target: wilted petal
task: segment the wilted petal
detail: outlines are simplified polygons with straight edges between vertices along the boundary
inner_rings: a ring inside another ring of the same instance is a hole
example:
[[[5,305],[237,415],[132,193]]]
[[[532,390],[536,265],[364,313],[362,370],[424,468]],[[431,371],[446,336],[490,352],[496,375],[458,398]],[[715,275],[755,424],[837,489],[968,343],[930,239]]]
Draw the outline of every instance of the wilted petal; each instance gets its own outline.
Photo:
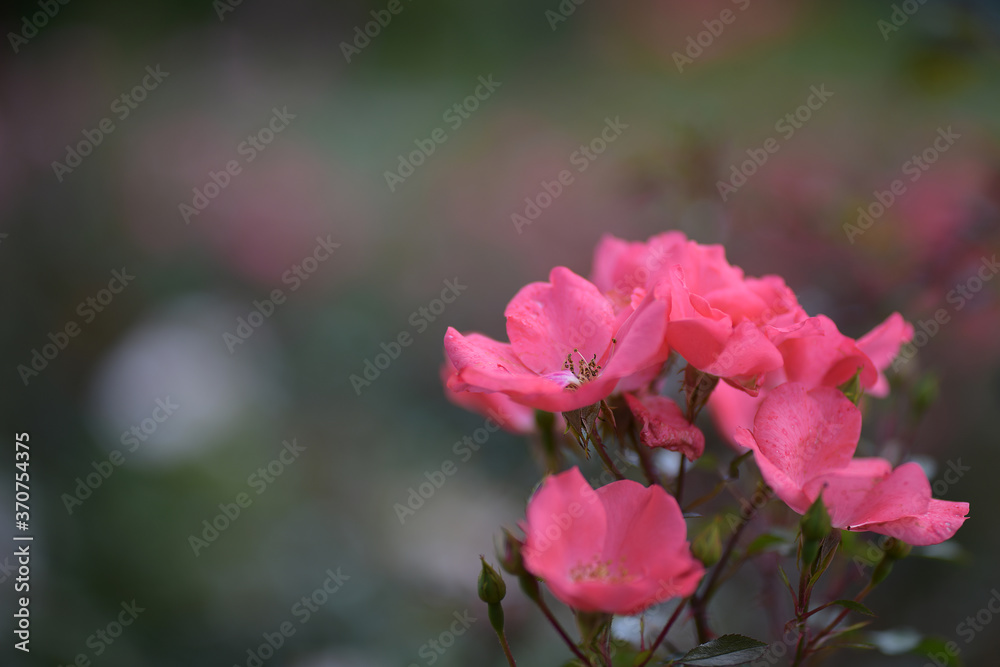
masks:
[[[640,398],[631,394],[626,394],[626,399],[630,409],[641,426],[640,441],[650,447],[659,447],[683,453],[688,460],[693,461],[703,455],[705,443],[704,436],[700,430],[685,419],[678,405],[672,400],[664,396],[650,395]]]

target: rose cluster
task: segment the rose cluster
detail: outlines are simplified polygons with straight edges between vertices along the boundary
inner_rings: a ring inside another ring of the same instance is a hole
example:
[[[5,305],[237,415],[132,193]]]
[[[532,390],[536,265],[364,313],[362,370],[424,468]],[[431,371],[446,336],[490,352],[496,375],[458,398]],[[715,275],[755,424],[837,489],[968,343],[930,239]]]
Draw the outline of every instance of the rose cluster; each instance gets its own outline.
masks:
[[[783,279],[773,275],[753,278],[727,261],[722,246],[697,244],[678,232],[667,232],[638,243],[605,236],[597,247],[589,280],[561,266],[551,270],[548,282],[529,283],[516,294],[505,310],[508,342],[448,328],[444,341],[446,361],[442,374],[450,399],[469,410],[502,415],[507,429],[527,434],[536,429],[536,413],[554,413],[583,439],[599,437],[586,415],[602,415],[604,423],[629,424],[644,448],[665,448],[694,461],[704,453],[705,438],[694,422],[701,406],[707,405],[722,437],[740,452],[751,451],[764,480],[790,509],[804,515],[820,497],[834,528],[881,533],[918,546],[932,544],[951,538],[966,519],[969,504],[933,499],[925,472],[913,462],[894,468],[886,459],[854,457],[861,429],[860,393],[885,397],[890,386],[883,373],[914,330],[897,312],[858,340],[841,333],[830,317],[808,314]],[[593,489],[576,467],[546,477],[528,504],[523,547],[524,567],[563,602],[580,611],[631,615],[672,597],[692,596],[704,574],[703,564],[692,555],[680,503],[660,484],[620,479]],[[664,394],[667,368],[680,359],[686,364],[684,388],[688,401],[683,407]]]

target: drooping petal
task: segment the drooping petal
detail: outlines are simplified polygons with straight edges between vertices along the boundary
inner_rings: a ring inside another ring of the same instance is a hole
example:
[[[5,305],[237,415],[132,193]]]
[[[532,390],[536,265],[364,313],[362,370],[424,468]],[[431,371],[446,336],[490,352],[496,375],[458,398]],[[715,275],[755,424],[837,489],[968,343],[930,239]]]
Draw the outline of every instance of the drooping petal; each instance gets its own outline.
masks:
[[[640,398],[631,394],[626,394],[626,400],[630,409],[640,425],[640,441],[648,447],[660,447],[673,451],[681,452],[691,462],[703,455],[705,442],[703,433],[695,426],[687,422],[677,404],[672,400],[664,396],[650,395]]]
[[[892,471],[890,462],[881,459],[856,459],[848,469],[828,474],[810,483],[810,487],[824,486],[823,499],[830,510],[832,525],[856,531],[870,531],[895,537],[911,544],[923,545],[939,543],[952,537],[965,520],[969,503],[948,502],[932,499],[930,485],[922,468],[915,463],[905,463]]]
[[[557,383],[541,377],[523,364],[514,352],[510,345],[477,333],[464,335],[449,326],[444,339],[444,344],[446,355],[455,368],[455,374],[448,386],[455,391],[470,388],[489,391],[504,391],[514,386],[530,391],[540,391],[550,386],[561,389]]]
[[[821,474],[806,484],[804,490],[811,502],[822,493],[824,502],[831,517],[831,524],[838,528],[847,528],[863,522],[870,505],[880,497],[879,487],[894,476],[891,464],[887,460],[879,458],[858,458],[850,461],[848,466]],[[919,512],[924,510],[930,495],[929,488],[927,493],[908,510]],[[901,482],[908,481],[900,478],[890,482],[889,492]],[[898,512],[887,516],[887,518],[897,518],[902,515]],[[885,507],[873,508],[877,512],[885,512]]]
[[[912,545],[922,546],[938,544],[952,538],[968,518],[969,503],[931,499],[926,510],[920,515],[904,517],[893,521],[860,525],[851,528],[857,531],[870,531],[894,537]]]
[[[504,429],[514,433],[527,434],[536,431],[534,409],[515,402],[505,394],[498,392],[486,392],[451,389],[451,384],[458,384],[455,367],[447,358],[440,371],[445,390],[446,398],[455,404],[468,410],[493,419]]]

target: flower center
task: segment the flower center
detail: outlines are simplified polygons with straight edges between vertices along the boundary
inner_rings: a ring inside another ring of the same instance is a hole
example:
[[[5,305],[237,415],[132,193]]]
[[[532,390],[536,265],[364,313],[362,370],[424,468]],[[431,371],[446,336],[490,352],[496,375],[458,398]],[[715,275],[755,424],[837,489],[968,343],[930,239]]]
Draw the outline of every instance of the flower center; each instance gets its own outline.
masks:
[[[603,368],[596,361],[596,353],[588,363],[578,349],[574,348],[573,353],[568,354],[563,366],[564,370],[568,370],[575,380],[567,384],[566,389],[577,389],[580,385],[597,378]],[[575,353],[579,358],[579,371],[577,371],[576,362],[573,357]]]
[[[633,578],[624,565],[624,559],[616,565],[612,560],[602,560],[595,556],[590,563],[581,563],[571,569],[569,575],[573,582],[588,581],[600,581],[617,584],[629,581]]]

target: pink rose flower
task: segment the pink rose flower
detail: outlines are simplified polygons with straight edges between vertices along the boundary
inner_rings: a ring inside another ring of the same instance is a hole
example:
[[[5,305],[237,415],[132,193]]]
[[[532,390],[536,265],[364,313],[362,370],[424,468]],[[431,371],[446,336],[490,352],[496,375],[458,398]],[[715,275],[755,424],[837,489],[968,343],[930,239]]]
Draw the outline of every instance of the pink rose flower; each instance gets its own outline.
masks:
[[[704,434],[698,428],[686,420],[677,404],[667,397],[656,395],[648,395],[641,397],[626,393],[625,397],[629,407],[641,427],[640,440],[644,445],[681,452],[690,461],[694,461],[703,454],[705,446]]]
[[[667,338],[668,345],[694,367],[755,395],[763,374],[782,366],[782,356],[776,347],[786,340],[815,332],[818,326],[798,304],[794,294],[780,277],[745,278],[742,270],[727,263],[723,246],[699,244],[689,240],[680,232],[672,231],[652,237],[645,243],[630,243],[606,234],[595,251],[593,281],[618,306],[624,305],[636,296],[650,293],[669,304]]]
[[[739,427],[750,428],[761,403],[771,389],[787,382],[795,382],[809,389],[820,386],[836,387],[847,381],[861,368],[860,385],[872,395],[881,397],[888,394],[888,382],[883,371],[888,368],[903,344],[913,337],[913,327],[898,313],[893,313],[883,322],[856,341],[841,333],[830,319],[822,315],[812,319],[818,326],[816,333],[787,340],[778,346],[783,359],[783,366],[765,375],[757,398],[720,383],[709,399],[710,410],[718,430],[730,441]]]
[[[619,380],[663,361],[668,354],[664,342],[666,304],[648,296],[616,313],[611,303],[592,283],[562,266],[551,270],[549,283],[536,282],[523,287],[509,304],[505,312],[510,343],[502,343],[477,333],[464,335],[449,327],[444,340],[446,355],[457,370],[448,387],[457,391],[501,392],[520,404],[552,412],[565,412],[597,403],[613,393]]]
[[[593,490],[576,467],[559,474],[547,477],[528,503],[524,555],[526,569],[544,581],[558,599],[577,610],[632,615],[674,597],[686,597],[694,592],[704,573],[704,568],[691,554],[682,513],[674,498],[660,486],[645,487],[635,481],[621,480]]]
[[[894,470],[887,460],[876,458],[853,458],[861,430],[861,411],[837,389],[820,387],[809,390],[802,384],[786,383],[774,389],[763,402],[755,417],[753,432],[740,428],[735,437],[738,443],[753,450],[755,459],[766,482],[790,508],[802,515],[821,494],[834,527],[855,531],[869,531],[891,536],[915,545],[937,544],[951,538],[967,518],[969,503],[933,500],[929,482],[919,465],[907,463]]]

